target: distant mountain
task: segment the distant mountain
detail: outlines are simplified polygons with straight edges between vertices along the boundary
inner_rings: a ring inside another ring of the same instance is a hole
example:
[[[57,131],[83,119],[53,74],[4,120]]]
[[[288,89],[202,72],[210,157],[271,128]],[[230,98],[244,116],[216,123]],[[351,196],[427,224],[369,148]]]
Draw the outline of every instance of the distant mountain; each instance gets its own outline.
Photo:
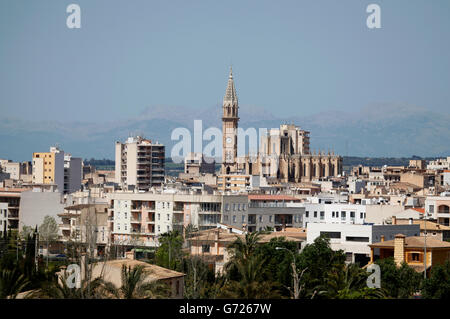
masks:
[[[278,127],[280,123],[293,123],[311,132],[311,149],[324,150],[333,149],[337,154],[345,155],[375,157],[409,157],[414,154],[425,157],[444,156],[450,155],[450,114],[433,113],[423,108],[401,104],[379,104],[366,107],[357,112],[349,113],[338,111],[323,112],[308,116],[294,116],[290,118],[277,118],[270,111],[254,106],[241,105],[239,110],[241,119],[239,123],[240,127],[270,128]],[[170,150],[174,143],[171,139],[171,132],[178,127],[185,127],[192,130],[195,119],[202,119],[204,130],[212,125],[221,129],[221,106],[193,110],[185,107],[163,106],[148,107],[137,117],[115,122],[95,122],[95,118],[88,122],[34,122],[8,118],[0,118],[0,158],[8,158],[14,160],[31,160],[32,152],[48,150],[49,146],[57,143],[66,151],[75,156],[86,158],[114,158],[114,142],[123,140],[131,134],[141,134],[149,138],[166,144],[166,156],[170,156]]]

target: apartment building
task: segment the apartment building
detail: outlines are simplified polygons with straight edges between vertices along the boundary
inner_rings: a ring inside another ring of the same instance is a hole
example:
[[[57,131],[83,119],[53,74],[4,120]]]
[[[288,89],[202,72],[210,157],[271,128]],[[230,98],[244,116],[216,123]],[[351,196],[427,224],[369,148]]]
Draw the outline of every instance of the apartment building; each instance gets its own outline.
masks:
[[[223,175],[219,175],[217,178],[217,187],[219,191],[226,192],[245,192],[251,190],[252,181],[253,177],[252,175],[238,174],[227,174]]]
[[[2,232],[6,225],[6,230],[19,230],[19,209],[21,197],[21,193],[27,189],[21,188],[2,188],[0,191],[0,210],[2,213],[0,218],[2,221]]]
[[[133,243],[145,246],[156,246],[160,235],[169,231],[176,230],[183,232],[185,227],[191,224],[201,230],[212,228],[216,227],[221,220],[224,196],[204,192],[184,191],[158,191],[141,193],[121,192],[110,193],[106,195],[110,203],[108,220],[114,243],[122,243],[126,245]]]
[[[281,231],[287,227],[302,227],[305,208],[301,206],[301,200],[292,196],[282,195],[261,194],[259,195],[248,195],[249,204],[248,213],[248,232],[264,230],[267,226],[277,231]]]
[[[331,203],[327,204],[323,203],[304,203],[303,205],[305,209],[305,214],[303,222],[303,227],[308,227],[308,223],[316,223],[339,224],[364,224],[366,217],[366,205],[339,203]]]
[[[449,157],[438,159],[433,161],[429,161],[428,166],[427,164],[427,169],[436,170],[450,170],[450,155]]]
[[[37,184],[56,184],[60,192],[63,192],[64,188],[64,152],[57,147],[50,147],[50,152],[37,152],[33,153],[32,167],[32,183]]]
[[[81,189],[82,173],[82,158],[76,158],[71,156],[73,155],[65,153],[64,156],[64,194],[69,194],[77,191]]]
[[[441,196],[427,196],[425,200],[425,211],[427,215],[436,220],[439,224],[443,225],[448,226],[450,225],[450,195],[447,193],[442,193]]]
[[[334,250],[343,250],[346,255],[346,261],[350,263],[358,263],[362,266],[366,265],[370,260],[371,254],[370,244],[390,239],[394,239],[395,235],[400,233],[406,236],[419,236],[420,232],[420,225],[370,225],[336,224],[313,223],[309,223],[307,230],[307,244],[313,243],[316,238],[320,236],[327,236],[330,240],[330,247]]]
[[[84,244],[91,243],[95,243],[94,254],[97,255],[102,255],[110,241],[110,230],[108,226],[108,204],[81,204],[65,207],[63,212],[57,215],[60,219],[61,223],[59,223],[59,237],[62,242],[72,241]]]
[[[184,173],[196,176],[203,174],[215,174],[215,165],[216,163],[214,158],[205,157],[203,153],[188,153],[184,160]]]
[[[124,143],[116,142],[115,151],[115,182],[124,189],[128,189],[135,188],[141,191],[147,191],[153,187],[159,187],[164,183],[165,161],[165,146],[157,142],[153,143],[152,141],[139,136],[134,137],[129,137]]]
[[[30,181],[28,180],[31,175],[32,170],[31,169],[31,163],[29,162],[13,162],[9,160],[0,160],[0,171],[10,174],[9,178],[15,180],[23,180],[26,182]]]
[[[72,154],[66,154],[58,147],[50,147],[50,151],[41,153],[33,153],[32,170],[32,183],[37,184],[56,184],[59,192],[66,194],[79,190],[81,188],[82,170],[82,162],[81,158],[75,158],[70,155]]]

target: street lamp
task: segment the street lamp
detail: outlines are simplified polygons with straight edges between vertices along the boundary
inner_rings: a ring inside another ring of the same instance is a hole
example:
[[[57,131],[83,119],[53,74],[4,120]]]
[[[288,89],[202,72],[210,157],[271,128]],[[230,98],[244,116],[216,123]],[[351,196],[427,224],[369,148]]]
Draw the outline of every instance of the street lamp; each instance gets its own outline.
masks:
[[[294,294],[294,299],[299,299],[299,293],[300,295],[299,286],[299,276],[297,271],[296,264],[295,254],[290,250],[284,247],[277,247],[274,249],[279,250],[285,250],[289,252],[292,256],[292,261],[291,265],[293,273]],[[302,273],[302,275],[304,271],[303,269]]]

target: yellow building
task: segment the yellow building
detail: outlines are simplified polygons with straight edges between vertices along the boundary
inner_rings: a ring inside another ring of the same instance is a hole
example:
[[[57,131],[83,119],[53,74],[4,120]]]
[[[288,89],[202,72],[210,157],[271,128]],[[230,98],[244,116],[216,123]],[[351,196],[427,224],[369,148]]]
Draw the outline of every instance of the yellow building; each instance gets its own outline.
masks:
[[[426,246],[425,243],[425,236],[420,236],[406,237],[402,234],[397,234],[394,240],[383,241],[369,245],[371,249],[371,259],[369,263],[373,263],[376,257],[381,259],[393,257],[397,265],[400,265],[405,262],[414,269],[419,272],[423,272],[425,265],[425,246],[426,248],[426,263],[427,271],[436,264],[443,264],[446,260],[450,260],[450,243],[426,236]]]
[[[51,147],[49,152],[37,152],[33,153],[32,170],[32,184],[56,184],[61,193],[64,189],[64,152],[56,147]]]

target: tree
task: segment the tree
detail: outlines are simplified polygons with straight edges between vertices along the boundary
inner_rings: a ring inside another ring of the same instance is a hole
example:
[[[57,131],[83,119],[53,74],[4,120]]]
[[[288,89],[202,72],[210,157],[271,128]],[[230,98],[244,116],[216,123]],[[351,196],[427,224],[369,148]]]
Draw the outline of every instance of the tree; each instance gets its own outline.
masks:
[[[304,297],[308,296],[314,298],[319,291],[320,287],[324,287],[327,280],[328,273],[334,269],[345,266],[345,256],[342,250],[336,251],[332,250],[330,247],[329,239],[325,237],[321,236],[314,240],[314,242],[305,246],[305,247],[299,255],[297,262],[300,269],[307,269],[302,278],[302,282],[305,288],[302,293]]]
[[[431,270],[430,276],[424,280],[421,292],[423,298],[432,299],[450,299],[450,261],[446,261],[444,265],[435,265]]]
[[[240,280],[230,280],[226,282],[219,296],[221,298],[246,299],[264,299],[268,298],[271,299],[280,298],[281,296],[275,283],[263,280],[264,266],[265,260],[259,256],[253,256],[243,259],[239,259],[234,262],[240,276]]]
[[[158,248],[155,256],[157,265],[167,268],[172,269],[176,269],[181,265],[182,253],[181,251],[183,243],[183,239],[181,235],[178,231],[174,230],[161,234],[159,241],[160,245]]]
[[[122,265],[121,282],[122,284],[120,288],[109,282],[103,282],[102,286],[105,292],[106,292],[117,298],[126,299],[145,299],[168,298],[170,295],[169,287],[165,284],[155,280],[151,281],[147,280],[150,272],[146,271],[143,266],[137,266],[133,268]]]
[[[412,297],[420,288],[423,276],[405,263],[402,263],[399,268],[392,257],[390,258],[380,259],[374,262],[380,266],[381,276],[381,286],[387,296],[394,298],[399,298],[403,299]]]
[[[198,257],[194,256],[190,256],[183,259],[183,272],[187,275],[185,276],[184,293],[184,297],[190,299],[198,299],[203,297],[207,297],[207,291],[208,282],[214,280],[214,273],[202,259]]]
[[[4,269],[0,272],[0,299],[15,299],[18,293],[22,291],[28,286],[29,282],[22,273],[21,275],[19,271],[16,267],[14,270]]]
[[[56,240],[58,236],[58,226],[56,221],[53,216],[46,215],[44,218],[43,222],[39,227],[39,235],[40,239],[45,241],[46,242],[47,254],[47,265],[48,267],[49,243],[52,241]]]
[[[366,282],[368,277],[368,273],[356,264],[350,264],[348,265],[339,265],[333,268],[328,274],[324,285],[319,288],[318,295],[328,298],[337,299],[376,299],[383,298],[384,295],[381,289],[373,288],[368,288]]]

